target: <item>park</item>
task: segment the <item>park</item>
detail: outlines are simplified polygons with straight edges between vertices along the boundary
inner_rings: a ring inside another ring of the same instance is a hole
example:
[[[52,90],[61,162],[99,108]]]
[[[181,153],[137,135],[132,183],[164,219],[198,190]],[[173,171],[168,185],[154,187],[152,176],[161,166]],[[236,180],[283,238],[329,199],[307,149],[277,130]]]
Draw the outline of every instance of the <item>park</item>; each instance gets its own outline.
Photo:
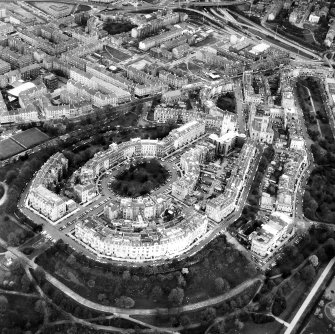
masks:
[[[146,159],[142,161],[135,161],[131,163],[129,168],[123,171],[116,176],[115,179],[111,184],[111,188],[118,194],[123,197],[133,197],[143,196],[149,193],[154,189],[163,184],[167,179],[169,174],[167,170],[160,164],[158,160],[154,159]]]

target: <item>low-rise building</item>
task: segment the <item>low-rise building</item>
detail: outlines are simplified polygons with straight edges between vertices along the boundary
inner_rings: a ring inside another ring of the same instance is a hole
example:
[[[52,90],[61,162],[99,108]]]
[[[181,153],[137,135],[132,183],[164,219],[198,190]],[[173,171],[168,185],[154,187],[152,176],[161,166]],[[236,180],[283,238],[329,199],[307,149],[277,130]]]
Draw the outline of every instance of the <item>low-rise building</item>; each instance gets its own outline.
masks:
[[[89,218],[82,222],[77,223],[75,229],[75,236],[83,242],[87,244],[97,253],[106,257],[110,257],[127,261],[141,261],[162,259],[180,254],[193,244],[195,240],[199,239],[207,232],[207,218],[191,209],[181,220],[162,225],[154,229],[148,225],[147,221],[144,217],[134,222],[119,220],[116,225],[107,225],[97,218]]]
[[[232,212],[235,210],[239,198],[249,174],[249,170],[252,165],[252,162],[257,151],[255,143],[252,141],[246,141],[243,146],[238,159],[237,160],[232,171],[231,170],[231,175],[226,185],[224,192],[218,196],[208,201],[206,205],[206,213],[208,217],[218,222],[222,220]]]
[[[50,220],[55,221],[59,219],[64,216],[67,210],[67,205],[65,200],[56,194],[46,188],[42,184],[30,190],[28,198],[28,203],[31,207]]]
[[[76,184],[73,189],[74,189],[74,191],[78,197],[80,202],[83,203],[90,201],[96,196],[96,186],[93,184],[90,183],[86,184]]]
[[[251,251],[262,257],[265,257],[273,253],[275,249],[286,236],[288,229],[288,223],[276,216],[271,216],[269,222],[263,224],[260,230],[252,232],[249,237],[251,241]]]

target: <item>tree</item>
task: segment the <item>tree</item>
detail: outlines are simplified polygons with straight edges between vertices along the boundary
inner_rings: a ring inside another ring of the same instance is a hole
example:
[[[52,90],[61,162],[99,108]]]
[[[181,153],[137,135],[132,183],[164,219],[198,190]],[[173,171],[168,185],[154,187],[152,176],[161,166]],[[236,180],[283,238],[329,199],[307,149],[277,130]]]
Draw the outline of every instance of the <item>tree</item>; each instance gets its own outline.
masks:
[[[8,300],[4,295],[0,295],[0,313],[2,313],[2,314],[6,312],[8,307]]]
[[[52,290],[53,288],[51,284],[47,281],[43,284],[42,289],[46,295],[50,295],[49,294]]]
[[[116,306],[121,308],[125,308],[127,309],[131,308],[135,305],[135,301],[131,298],[126,296],[122,296],[116,300]]]
[[[191,322],[190,318],[186,315],[182,315],[180,318],[180,324],[185,327],[186,326],[188,326]]]
[[[183,275],[180,274],[178,277],[177,281],[179,282],[177,283],[178,285],[179,286],[183,288],[186,286],[186,281],[183,276]]]
[[[153,289],[151,293],[152,298],[155,302],[161,298],[163,294],[162,288],[160,286],[156,285]]]
[[[327,260],[327,256],[323,247],[319,248],[316,252],[316,255],[320,261],[321,262],[325,262]]]
[[[182,304],[184,297],[184,290],[181,288],[177,287],[177,288],[172,289],[168,297],[169,302],[173,305],[176,306],[178,306]]]
[[[206,309],[201,312],[200,317],[202,323],[207,324],[211,323],[216,317],[216,312],[215,308],[211,307],[207,307]]]
[[[215,288],[217,292],[222,293],[228,290],[229,290],[230,287],[228,281],[224,279],[221,277],[217,277],[215,280]]]
[[[40,299],[36,301],[34,305],[34,308],[35,312],[42,314],[44,311],[44,301]]]
[[[58,305],[60,303],[63,298],[63,296],[61,292],[57,289],[58,290],[55,290],[53,294],[53,298],[52,298],[54,302]]]
[[[5,180],[6,178],[6,183],[9,185],[16,179],[18,175],[17,171],[13,170],[9,170],[6,174]]]
[[[72,267],[76,265],[76,259],[74,255],[72,254],[67,258],[66,263],[71,267]]]
[[[20,244],[20,240],[18,236],[15,232],[10,232],[8,235],[8,245],[14,247],[18,246]]]
[[[12,274],[22,276],[24,272],[24,268],[22,260],[20,258],[16,258],[12,263],[10,267],[10,270]]]
[[[315,278],[316,274],[315,269],[312,264],[308,264],[308,265],[304,267],[301,271],[301,278],[308,284],[312,283]]]
[[[265,309],[270,306],[270,303],[271,305],[273,299],[271,294],[265,294],[267,295],[262,295],[260,298],[259,303],[261,307]]]
[[[286,306],[286,301],[285,297],[279,296],[277,295],[274,300],[274,302],[272,308],[272,313],[276,316],[278,316],[285,310]]]
[[[38,284],[41,284],[44,280],[45,282],[45,274],[44,270],[40,267],[37,267],[35,270],[34,275]]]
[[[319,262],[318,259],[319,258],[315,255],[311,255],[309,258],[309,260],[313,266],[313,267],[317,267]]]
[[[327,254],[328,258],[330,258],[334,256],[335,252],[335,240],[333,238],[329,238],[326,242],[324,246],[325,253]]]
[[[235,325],[239,332],[243,330],[242,329],[244,328],[244,323],[238,319],[235,319],[234,325]]]
[[[126,281],[128,281],[131,277],[131,275],[129,271],[127,270],[125,270],[122,275],[122,279]]]
[[[106,294],[104,293],[99,293],[97,299],[98,297],[98,301],[101,302],[107,298]]]
[[[21,279],[21,285],[22,291],[27,292],[29,291],[31,282],[30,281],[30,280],[26,274],[24,274]]]

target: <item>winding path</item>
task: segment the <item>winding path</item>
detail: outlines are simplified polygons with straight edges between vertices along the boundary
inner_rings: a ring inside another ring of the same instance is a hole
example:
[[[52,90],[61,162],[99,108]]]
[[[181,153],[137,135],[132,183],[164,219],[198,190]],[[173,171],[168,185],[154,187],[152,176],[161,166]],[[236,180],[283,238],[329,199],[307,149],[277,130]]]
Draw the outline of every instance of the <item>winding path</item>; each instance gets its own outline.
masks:
[[[79,303],[87,307],[101,312],[108,313],[121,313],[128,316],[133,315],[154,315],[158,314],[162,315],[175,315],[179,314],[183,312],[188,312],[204,308],[209,306],[216,305],[225,301],[239,294],[245,290],[258,282],[261,283],[262,279],[259,277],[248,280],[239,285],[228,292],[222,295],[208,299],[207,300],[191,304],[179,307],[169,308],[141,309],[126,309],[103,305],[93,302],[81,296],[76,293],[50,274],[46,273],[46,279],[53,285],[69,297],[75,300]]]
[[[66,295],[80,304],[86,307],[105,313],[113,313],[118,316],[123,315],[126,317],[138,315],[154,315],[158,314],[163,315],[177,315],[183,312],[189,312],[200,309],[219,304],[234,297],[253,285],[257,283],[263,284],[263,277],[260,276],[247,280],[224,294],[203,301],[190,304],[179,307],[167,308],[141,309],[127,309],[103,305],[93,302],[81,296],[72,290],[53,276],[46,272],[45,272],[47,280]],[[8,251],[20,258],[29,266],[35,270],[38,266],[35,262],[31,260],[24,254],[14,247],[8,247]],[[44,292],[40,291],[38,292],[42,293]]]

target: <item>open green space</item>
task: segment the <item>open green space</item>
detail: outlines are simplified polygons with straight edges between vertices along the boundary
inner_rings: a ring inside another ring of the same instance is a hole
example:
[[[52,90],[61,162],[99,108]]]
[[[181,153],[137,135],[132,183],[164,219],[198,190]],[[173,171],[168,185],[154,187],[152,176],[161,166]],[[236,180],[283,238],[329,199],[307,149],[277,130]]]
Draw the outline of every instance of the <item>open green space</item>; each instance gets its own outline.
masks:
[[[273,334],[278,334],[284,327],[283,325],[277,322],[276,321],[263,324],[258,324],[249,321],[245,323],[244,328],[238,333],[241,334],[260,334],[264,333]]]
[[[311,318],[311,320],[309,322],[301,332],[301,334],[314,334],[318,333],[323,334],[329,334],[334,333],[333,329],[331,328],[329,328],[329,321],[323,318],[324,319],[319,319],[319,318],[313,315]]]
[[[0,141],[0,159],[6,159],[12,156],[21,152],[26,148],[30,148],[44,142],[49,139],[49,136],[44,133],[36,128],[32,128],[14,135],[13,137]]]
[[[91,7],[87,5],[79,4],[75,12],[75,13],[84,12],[91,10]]]
[[[23,243],[27,238],[33,236],[32,232],[29,232],[23,228],[18,224],[14,221],[14,219],[6,215],[0,215],[0,238],[1,238],[6,241],[9,245],[13,246],[17,246]]]
[[[28,328],[34,332],[36,331],[43,321],[43,314],[39,312],[35,311],[34,305],[35,305],[37,298],[26,297],[22,296],[7,294],[3,294],[0,301],[2,310],[3,304],[5,310],[2,315],[0,323],[0,328],[2,331],[2,333],[21,333]]]
[[[38,1],[39,2],[31,2],[32,5],[41,10],[49,14],[51,14],[54,12],[52,11],[59,12],[65,10],[69,8],[74,8],[74,5],[62,3],[51,3],[47,1],[46,2],[42,2]]]
[[[169,174],[167,170],[160,164],[158,160],[154,159],[150,159],[134,163],[127,169],[116,176],[116,180],[111,185],[113,190],[120,195],[126,197],[135,197],[142,196],[148,194],[152,190],[163,184],[167,179]]]
[[[146,266],[135,268],[130,268],[98,263],[74,252],[67,245],[59,243],[39,256],[36,261],[46,270],[54,275],[65,284],[81,295],[91,300],[109,305],[118,305],[122,296],[130,297],[135,303],[135,308],[162,307],[176,306],[201,301],[225,292],[256,275],[256,271],[252,263],[240,252],[227,242],[224,236],[220,236],[195,255],[187,260],[177,261],[156,267]],[[187,267],[187,272],[181,270]]]
[[[103,29],[107,31],[109,35],[113,35],[118,34],[129,31],[136,26],[132,24],[129,22],[119,21],[121,22],[115,22],[114,20],[110,20],[110,19],[106,21],[103,27]]]
[[[24,151],[24,148],[20,145],[11,139],[10,138],[0,141],[0,160],[2,160],[6,159],[23,151]]]
[[[302,79],[300,78],[297,83],[297,94],[298,100],[303,112],[308,134],[313,142],[311,148],[313,154],[315,166],[310,175],[304,194],[303,210],[306,217],[313,220],[318,220],[329,223],[335,223],[335,141],[330,126],[328,116],[323,103],[321,88],[319,81],[315,78],[309,77]],[[309,97],[306,96],[306,91],[305,87],[308,87],[316,109],[316,118],[312,115]]]
[[[271,27],[273,31],[274,31],[299,43],[312,49],[319,51],[324,51],[326,48],[324,44],[324,40],[326,36],[328,29],[328,23],[326,18],[321,18],[318,24],[304,24],[303,28],[298,27],[294,25],[289,22],[289,17],[290,11],[286,9],[282,9],[275,19],[275,20],[267,22],[267,25]]]
[[[220,109],[236,113],[236,102],[234,93],[228,92],[227,93],[220,95],[217,100],[217,104],[216,104]]]
[[[36,128],[32,128],[19,133],[18,133],[13,136],[13,139],[23,146],[29,148],[30,148],[44,142],[45,141],[49,139],[49,136],[44,133],[38,129]]]
[[[253,301],[258,303],[257,311],[266,313],[270,312],[286,321],[290,321],[294,315],[295,311],[301,304],[310,290],[314,283],[321,274],[326,265],[335,254],[335,236],[334,231],[325,227],[317,227],[313,226],[304,234],[300,235],[302,241],[295,245],[289,244],[282,249],[282,258],[277,261],[277,266],[266,273],[267,277],[261,290],[255,297]]]

